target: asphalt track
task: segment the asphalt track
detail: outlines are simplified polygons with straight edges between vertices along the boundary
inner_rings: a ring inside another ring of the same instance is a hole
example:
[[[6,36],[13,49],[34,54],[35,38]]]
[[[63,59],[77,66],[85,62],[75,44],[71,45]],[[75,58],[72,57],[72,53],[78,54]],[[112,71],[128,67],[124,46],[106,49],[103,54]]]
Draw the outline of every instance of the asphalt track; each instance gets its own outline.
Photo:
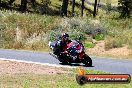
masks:
[[[14,60],[30,62],[43,63],[41,64],[47,63],[53,65],[59,65],[61,66],[60,62],[55,58],[48,53],[36,52],[27,51],[11,50],[7,50],[1,49],[0,52],[0,58],[4,58],[8,60]],[[93,61],[93,66],[91,67],[85,67],[86,69],[90,69],[102,71],[117,74],[115,73],[124,74],[128,74],[132,75],[132,60],[121,60],[117,59],[103,58],[91,57]],[[71,67],[76,67],[80,65],[74,64],[76,65],[72,65]]]

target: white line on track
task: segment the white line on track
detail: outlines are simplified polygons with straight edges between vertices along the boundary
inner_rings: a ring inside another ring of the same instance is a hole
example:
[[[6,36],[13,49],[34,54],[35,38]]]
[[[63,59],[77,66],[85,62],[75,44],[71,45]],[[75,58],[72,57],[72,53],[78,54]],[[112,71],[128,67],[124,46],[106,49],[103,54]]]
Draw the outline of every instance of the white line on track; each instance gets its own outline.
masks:
[[[32,64],[42,65],[47,66],[58,67],[71,68],[77,68],[75,67],[67,66],[54,64],[44,63],[36,62],[28,61],[20,60],[12,59],[0,58],[0,60],[4,60],[8,61],[19,62]]]

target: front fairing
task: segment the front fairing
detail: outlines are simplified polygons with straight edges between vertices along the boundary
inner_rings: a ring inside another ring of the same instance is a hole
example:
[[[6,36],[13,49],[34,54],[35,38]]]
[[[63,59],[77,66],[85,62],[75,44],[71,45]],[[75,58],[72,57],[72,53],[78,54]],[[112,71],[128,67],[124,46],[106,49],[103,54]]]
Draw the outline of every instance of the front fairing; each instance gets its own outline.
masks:
[[[67,49],[69,53],[73,56],[76,56],[83,51],[84,51],[84,48],[82,44],[77,41],[73,40],[72,41],[72,42],[67,45]]]

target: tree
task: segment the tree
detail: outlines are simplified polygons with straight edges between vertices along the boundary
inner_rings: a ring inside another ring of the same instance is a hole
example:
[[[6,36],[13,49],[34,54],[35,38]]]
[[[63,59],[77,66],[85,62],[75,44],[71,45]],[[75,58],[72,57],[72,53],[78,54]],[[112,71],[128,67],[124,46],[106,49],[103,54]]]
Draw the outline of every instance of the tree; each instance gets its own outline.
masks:
[[[98,0],[97,11],[98,14],[99,4],[100,6],[100,0]]]
[[[11,4],[16,0],[10,0],[9,3],[9,5],[13,5]]]
[[[25,11],[27,8],[27,0],[21,0],[21,4],[20,9],[21,11]]]
[[[1,0],[0,1],[0,8],[1,6]]]
[[[97,0],[95,0],[94,7],[93,17],[97,16],[96,15],[96,12],[97,8],[96,10],[97,4]]]
[[[68,2],[70,0],[63,0],[62,5],[61,12],[61,16],[67,16],[67,14]]]
[[[132,8],[132,0],[118,0],[119,10],[121,10],[121,16],[120,14],[121,19],[123,17],[130,17],[130,15]]]
[[[95,0],[94,7],[93,17],[97,16],[96,15],[96,12],[97,8],[96,10],[97,6],[97,0]]]
[[[72,0],[72,16],[76,15],[74,13],[75,4],[75,0]]]
[[[51,1],[49,0],[41,0],[41,4],[42,4],[40,8],[40,12],[41,14],[45,14],[49,12],[49,6],[51,3]]]
[[[36,0],[31,0],[32,6],[35,7]]]
[[[82,0],[82,2],[81,9],[82,7],[81,12],[81,16],[83,16],[84,5],[84,1],[86,0]]]

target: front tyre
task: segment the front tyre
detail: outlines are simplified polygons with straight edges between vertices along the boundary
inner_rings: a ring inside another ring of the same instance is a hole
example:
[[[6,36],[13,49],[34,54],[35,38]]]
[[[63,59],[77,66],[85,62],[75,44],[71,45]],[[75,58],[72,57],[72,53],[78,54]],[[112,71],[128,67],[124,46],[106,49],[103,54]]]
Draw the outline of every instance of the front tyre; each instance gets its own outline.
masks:
[[[85,55],[84,58],[84,62],[85,66],[90,67],[92,66],[92,59],[87,55]]]
[[[58,58],[58,59],[63,65],[67,65],[68,63],[66,59],[63,55],[59,55]]]

